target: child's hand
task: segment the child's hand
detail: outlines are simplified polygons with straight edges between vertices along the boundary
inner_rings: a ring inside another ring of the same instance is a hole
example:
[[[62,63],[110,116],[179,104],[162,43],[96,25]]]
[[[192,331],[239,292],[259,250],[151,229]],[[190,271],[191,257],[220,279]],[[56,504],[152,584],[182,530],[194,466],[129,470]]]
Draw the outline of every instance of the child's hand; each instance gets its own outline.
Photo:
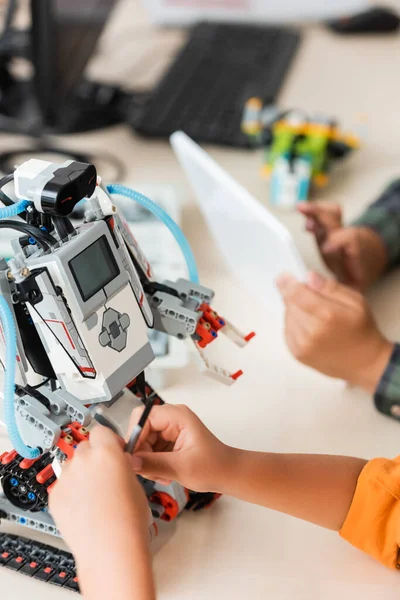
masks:
[[[135,453],[132,458],[132,465],[135,470],[145,477],[166,484],[173,480],[194,491],[202,492],[204,491],[217,492],[221,491],[224,479],[230,475],[234,458],[234,451],[216,438],[187,406],[168,405],[154,407],[144,428]],[[143,410],[139,408],[133,411],[131,423],[132,428],[138,421]]]
[[[319,249],[324,262],[340,282],[363,291],[377,279],[385,270],[388,260],[387,252],[380,236],[371,229],[364,227],[343,227],[341,207],[339,205],[323,202],[315,203],[302,203],[298,205],[298,209],[306,218],[306,229],[314,234]]]
[[[123,552],[129,537],[143,541],[143,546],[147,547],[149,542],[148,521],[148,504],[143,490],[132,470],[129,455],[123,452],[123,441],[105,427],[98,426],[91,432],[90,440],[79,445],[72,460],[67,462],[63,468],[60,479],[50,493],[49,500],[50,511],[65,540],[79,563],[94,559],[100,551]]]
[[[299,283],[290,275],[281,276],[277,282],[286,306],[286,339],[290,350],[299,361],[329,376],[339,378],[374,392],[389,360],[393,347],[380,333],[367,303],[361,294],[332,280],[328,280],[314,273],[310,273],[308,284]]]

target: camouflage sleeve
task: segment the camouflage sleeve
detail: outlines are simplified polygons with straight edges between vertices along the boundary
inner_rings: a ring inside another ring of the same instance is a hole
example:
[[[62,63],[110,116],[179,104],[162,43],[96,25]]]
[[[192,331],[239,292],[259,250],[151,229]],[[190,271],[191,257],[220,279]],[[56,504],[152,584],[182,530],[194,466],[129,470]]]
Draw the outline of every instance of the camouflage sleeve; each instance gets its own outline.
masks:
[[[388,266],[391,267],[400,264],[400,179],[392,182],[375,202],[357,219],[351,225],[358,226],[368,227],[375,231],[382,239],[388,252],[389,260]]]
[[[388,364],[375,392],[374,399],[376,408],[382,413],[400,420],[400,344],[395,344],[393,351]]]

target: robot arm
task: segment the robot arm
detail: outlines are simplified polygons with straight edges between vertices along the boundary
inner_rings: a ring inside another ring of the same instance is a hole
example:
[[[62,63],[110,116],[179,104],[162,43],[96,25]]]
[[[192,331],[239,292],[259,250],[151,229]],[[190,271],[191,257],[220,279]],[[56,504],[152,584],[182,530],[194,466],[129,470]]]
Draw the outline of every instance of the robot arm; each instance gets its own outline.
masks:
[[[225,319],[221,317],[211,308],[210,303],[214,296],[214,292],[208,288],[180,278],[177,282],[166,281],[162,284],[149,284],[146,288],[149,302],[154,314],[154,327],[159,330],[183,340],[190,340],[194,345],[198,365],[207,375],[228,385],[232,384],[242,375],[242,371],[231,372],[212,363],[207,357],[206,347],[218,338],[218,333],[224,334],[240,347],[244,347],[256,335],[252,333],[247,335],[243,334]]]
[[[227,385],[233,384],[242,375],[242,371],[229,371],[218,366],[208,360],[205,349],[209,344],[217,339],[219,332],[227,336],[239,347],[244,347],[255,335],[254,331],[245,335],[225,319],[219,316],[210,306],[214,296],[213,290],[185,279],[180,279],[175,282],[165,281],[161,283],[154,280],[150,264],[142,252],[123,217],[119,214],[115,219],[119,230],[139,277],[153,316],[153,325],[154,329],[182,340],[186,340],[194,344],[196,360],[201,370],[211,377]]]

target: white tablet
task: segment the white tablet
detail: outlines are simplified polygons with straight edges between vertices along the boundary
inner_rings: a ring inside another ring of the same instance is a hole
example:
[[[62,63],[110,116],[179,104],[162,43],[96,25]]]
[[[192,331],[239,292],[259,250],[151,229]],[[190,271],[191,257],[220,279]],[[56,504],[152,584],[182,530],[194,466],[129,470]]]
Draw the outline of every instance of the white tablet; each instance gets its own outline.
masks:
[[[174,133],[170,139],[173,149],[193,188],[200,209],[217,244],[227,263],[240,282],[248,287],[249,292],[261,296],[271,307],[271,301],[277,297],[275,282],[277,276],[285,271],[291,273],[299,279],[304,281],[306,274],[306,268],[288,230],[264,207],[226,172],[202,149],[184,133],[179,131]]]

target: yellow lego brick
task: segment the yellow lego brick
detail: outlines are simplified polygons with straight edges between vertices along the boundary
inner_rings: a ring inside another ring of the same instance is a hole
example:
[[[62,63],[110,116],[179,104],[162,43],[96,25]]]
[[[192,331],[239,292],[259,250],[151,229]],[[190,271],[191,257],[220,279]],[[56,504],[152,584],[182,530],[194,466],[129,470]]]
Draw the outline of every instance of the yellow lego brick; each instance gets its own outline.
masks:
[[[261,127],[259,123],[257,122],[246,122],[241,125],[242,132],[248,135],[256,135],[260,133],[261,131]]]
[[[282,132],[290,132],[297,135],[297,134],[301,134],[306,133],[306,130],[307,124],[294,125],[284,120],[280,120],[282,121],[278,121],[275,125],[275,130],[277,133]]]
[[[313,181],[317,187],[322,188],[326,186],[329,180],[328,176],[327,175],[322,173],[318,173],[313,177]]]
[[[348,135],[343,135],[337,139],[340,139],[349,146],[354,149],[359,149],[360,147],[360,142],[358,138],[357,137],[350,134],[346,134]]]
[[[326,125],[322,124],[310,123],[306,125],[305,130],[306,135],[312,135],[325,136],[329,138],[332,136],[333,130],[331,126]]]
[[[246,107],[257,110],[261,110],[263,106],[262,100],[260,98],[256,97],[251,97],[246,103]]]
[[[265,164],[261,167],[260,172],[261,177],[265,178],[269,178],[272,172],[272,166],[268,164]]]

